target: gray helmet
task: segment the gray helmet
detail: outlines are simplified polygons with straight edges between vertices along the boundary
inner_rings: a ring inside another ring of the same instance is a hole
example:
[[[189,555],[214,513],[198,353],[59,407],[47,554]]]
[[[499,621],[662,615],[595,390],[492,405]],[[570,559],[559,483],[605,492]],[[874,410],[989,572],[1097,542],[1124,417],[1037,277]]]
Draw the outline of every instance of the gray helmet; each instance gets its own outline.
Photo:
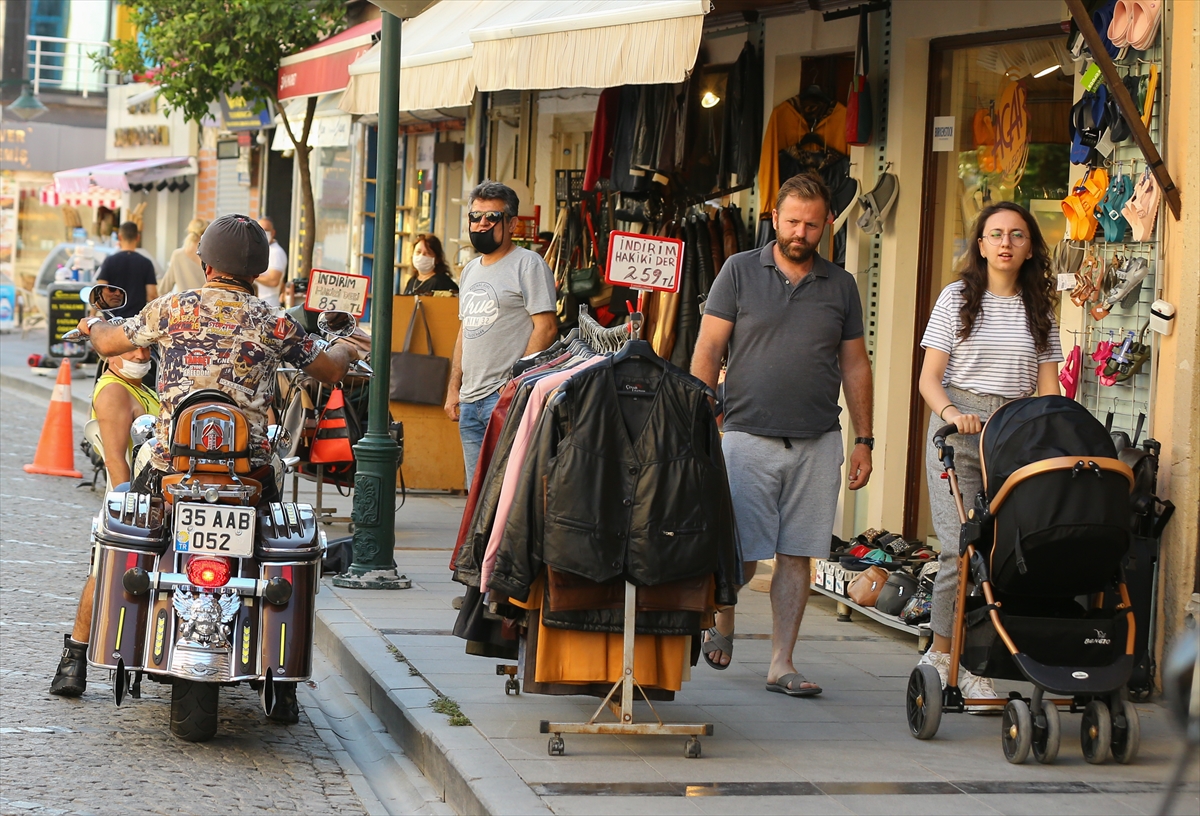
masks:
[[[199,243],[197,253],[204,264],[226,274],[249,279],[253,279],[267,270],[269,255],[269,240],[264,230],[255,220],[240,214],[229,214],[221,217],[212,222],[204,232]]]

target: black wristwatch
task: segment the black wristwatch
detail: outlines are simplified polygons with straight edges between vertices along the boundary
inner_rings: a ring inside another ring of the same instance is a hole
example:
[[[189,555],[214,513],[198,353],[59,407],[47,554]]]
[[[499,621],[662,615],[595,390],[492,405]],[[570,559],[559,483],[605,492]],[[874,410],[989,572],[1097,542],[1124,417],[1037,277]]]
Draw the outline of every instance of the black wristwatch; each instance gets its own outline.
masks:
[[[857,437],[853,440],[856,445],[861,444],[866,445],[869,449],[873,451],[875,441],[874,437]]]

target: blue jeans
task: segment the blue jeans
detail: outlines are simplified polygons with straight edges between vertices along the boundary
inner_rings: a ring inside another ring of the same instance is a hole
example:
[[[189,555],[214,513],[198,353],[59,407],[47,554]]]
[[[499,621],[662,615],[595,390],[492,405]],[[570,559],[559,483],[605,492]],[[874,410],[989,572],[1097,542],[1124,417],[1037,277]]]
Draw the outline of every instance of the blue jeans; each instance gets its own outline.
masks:
[[[470,489],[480,454],[482,443],[489,419],[499,399],[499,390],[473,403],[464,402],[460,403],[459,431],[462,444],[466,479],[465,486]]]

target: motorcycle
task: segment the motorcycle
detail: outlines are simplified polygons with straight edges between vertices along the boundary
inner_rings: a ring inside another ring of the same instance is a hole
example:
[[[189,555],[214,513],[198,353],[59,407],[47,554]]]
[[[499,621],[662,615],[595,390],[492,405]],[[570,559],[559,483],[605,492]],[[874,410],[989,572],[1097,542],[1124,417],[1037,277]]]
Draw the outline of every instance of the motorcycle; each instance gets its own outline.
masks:
[[[160,492],[109,491],[92,526],[95,597],[87,657],[89,666],[113,672],[114,700],[119,707],[127,694],[139,698],[142,674],[172,686],[170,732],[185,741],[204,742],[217,734],[220,688],[247,682],[258,690],[264,713],[276,714],[276,684],[303,682],[311,676],[315,598],[320,589],[321,561],[327,542],[310,504],[263,500],[262,472],[252,472],[248,454],[250,435],[246,416],[225,393],[202,389],[175,406],[170,433],[170,471],[162,476]],[[318,324],[327,339],[350,336],[357,323],[348,313],[330,312],[322,314]],[[283,477],[277,452],[291,444],[282,428],[273,425],[268,434],[275,458],[276,496]],[[149,446],[142,446],[138,460],[147,458]]]

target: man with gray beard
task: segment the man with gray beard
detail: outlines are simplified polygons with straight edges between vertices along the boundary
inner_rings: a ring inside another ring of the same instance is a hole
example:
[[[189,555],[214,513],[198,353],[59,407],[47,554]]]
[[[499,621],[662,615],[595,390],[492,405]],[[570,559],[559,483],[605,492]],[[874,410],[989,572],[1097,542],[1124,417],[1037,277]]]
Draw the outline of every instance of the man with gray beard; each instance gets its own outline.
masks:
[[[488,421],[513,365],[519,358],[547,349],[557,336],[556,297],[553,273],[539,254],[512,244],[513,220],[518,215],[519,201],[515,191],[503,184],[485,180],[470,193],[468,207],[469,234],[471,243],[480,256],[467,263],[460,276],[459,310],[462,323],[454,351],[445,409],[450,419],[459,423],[467,486],[471,486]]]

